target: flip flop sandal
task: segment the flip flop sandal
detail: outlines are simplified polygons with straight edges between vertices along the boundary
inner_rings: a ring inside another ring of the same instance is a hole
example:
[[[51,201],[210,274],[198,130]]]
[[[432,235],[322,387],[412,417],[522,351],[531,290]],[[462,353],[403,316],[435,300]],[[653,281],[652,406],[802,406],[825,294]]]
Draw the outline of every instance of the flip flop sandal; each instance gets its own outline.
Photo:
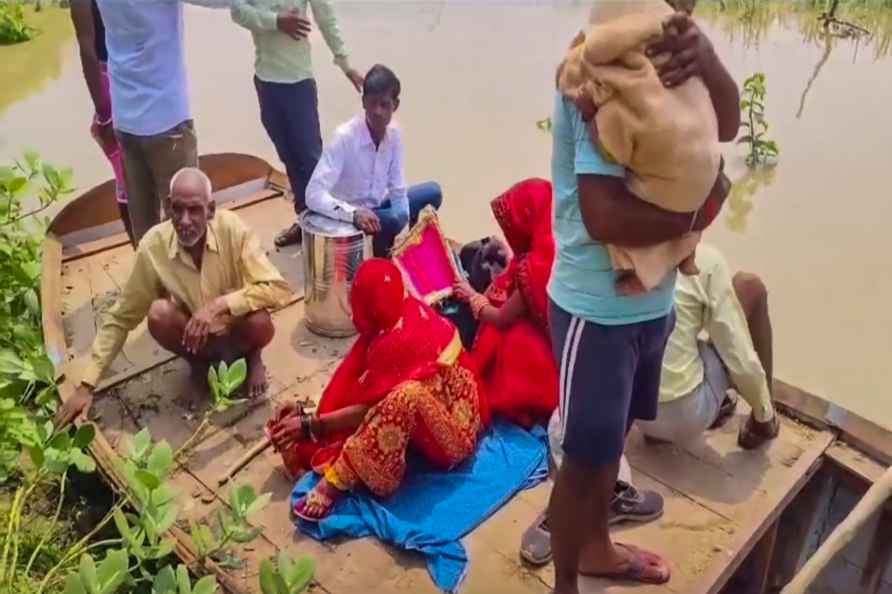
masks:
[[[543,528],[546,517],[546,513],[541,513],[533,524],[523,533],[521,542],[520,555],[523,560],[535,566],[540,566],[548,564],[552,560],[551,537],[549,532]]]
[[[663,559],[656,555],[633,546],[614,542],[615,546],[624,548],[633,554],[627,567],[620,571],[601,573],[579,573],[587,577],[607,579],[632,581],[644,584],[657,585],[665,584],[670,580],[671,574],[668,566]],[[657,572],[661,575],[653,575]]]
[[[294,515],[306,521],[315,523],[320,521],[327,517],[331,512],[335,502],[332,498],[314,488],[306,495],[296,502],[293,511]],[[322,507],[324,510],[320,516],[316,517],[308,516],[304,512],[308,504]]]

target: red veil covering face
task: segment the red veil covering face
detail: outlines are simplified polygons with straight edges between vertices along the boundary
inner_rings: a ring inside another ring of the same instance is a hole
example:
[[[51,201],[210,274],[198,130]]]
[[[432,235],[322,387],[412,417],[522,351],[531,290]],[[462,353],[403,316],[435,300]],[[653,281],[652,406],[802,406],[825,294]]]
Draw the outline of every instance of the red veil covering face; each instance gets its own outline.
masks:
[[[320,415],[358,404],[371,406],[379,402],[395,388],[406,381],[428,379],[440,372],[438,360],[442,353],[456,341],[457,331],[451,323],[421,301],[407,294],[400,271],[390,260],[372,259],[362,264],[354,281],[350,296],[354,324],[360,335],[336,371],[321,397],[317,411]],[[307,468],[319,469],[336,457],[349,433],[332,435],[317,443],[299,443],[282,453],[286,467],[294,475]],[[481,394],[478,402],[480,418],[484,425],[488,423],[489,415],[485,397]],[[462,351],[455,363],[474,369],[471,356]],[[424,447],[426,455],[436,462],[439,457],[437,452]],[[422,434],[416,441],[417,446],[428,442]]]
[[[492,211],[514,254],[508,268],[495,279],[485,295],[494,306],[502,306],[515,291],[522,293],[526,306],[526,316],[504,330],[483,322],[479,328],[473,351],[473,357],[481,375],[492,412],[501,414],[526,427],[540,420],[547,420],[558,403],[558,375],[552,352],[548,327],[548,303],[547,288],[555,253],[552,229],[552,188],[550,182],[540,179],[528,179],[517,184],[491,202]]]

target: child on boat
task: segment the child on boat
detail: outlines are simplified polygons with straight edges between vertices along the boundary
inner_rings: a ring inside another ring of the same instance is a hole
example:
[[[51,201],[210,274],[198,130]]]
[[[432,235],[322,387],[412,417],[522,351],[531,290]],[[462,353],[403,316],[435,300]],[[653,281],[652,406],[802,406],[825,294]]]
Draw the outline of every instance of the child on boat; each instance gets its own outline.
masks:
[[[693,219],[714,187],[720,183],[724,186],[717,120],[709,93],[701,79],[695,76],[675,87],[666,88],[660,80],[654,62],[644,51],[647,46],[662,36],[676,33],[664,27],[665,19],[674,12],[664,0],[615,0],[598,2],[593,9],[591,29],[575,38],[558,75],[558,87],[564,95],[574,100],[582,113],[591,117],[594,142],[603,155],[626,167],[626,182],[630,193],[667,211],[691,213]],[[647,246],[607,246],[613,268],[621,272],[617,284],[619,291],[627,293],[647,291],[658,285],[672,269],[679,267],[685,274],[696,274],[693,255],[701,233],[690,232],[674,240]]]

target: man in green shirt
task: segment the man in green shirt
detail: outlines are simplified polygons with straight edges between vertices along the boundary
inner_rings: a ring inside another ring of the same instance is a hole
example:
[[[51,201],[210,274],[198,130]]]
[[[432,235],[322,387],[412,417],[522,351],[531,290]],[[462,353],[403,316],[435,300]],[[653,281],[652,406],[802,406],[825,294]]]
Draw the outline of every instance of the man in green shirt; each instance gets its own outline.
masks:
[[[259,102],[262,122],[276,148],[279,158],[285,166],[293,194],[295,213],[305,210],[305,189],[323,150],[319,119],[317,89],[313,74],[310,43],[307,38],[310,31],[310,22],[306,17],[308,4],[326,42],[334,56],[334,61],[343,71],[358,93],[362,90],[363,76],[349,66],[347,53],[335,16],[331,0],[233,0],[231,15],[235,22],[251,31],[256,51],[254,80]],[[280,247],[300,242],[302,234],[296,222],[276,236],[275,243]]]

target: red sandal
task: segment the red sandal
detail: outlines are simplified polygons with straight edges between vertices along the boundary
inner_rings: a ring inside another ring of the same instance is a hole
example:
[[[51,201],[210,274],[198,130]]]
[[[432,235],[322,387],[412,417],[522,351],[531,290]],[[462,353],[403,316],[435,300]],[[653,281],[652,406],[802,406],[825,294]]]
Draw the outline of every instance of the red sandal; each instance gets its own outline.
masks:
[[[671,573],[669,567],[663,559],[657,555],[631,545],[614,543],[615,547],[623,548],[631,554],[628,565],[621,570],[602,573],[580,573],[588,577],[632,581],[644,584],[659,585],[667,583],[670,579]]]
[[[335,504],[342,493],[323,479],[312,489],[312,490],[298,500],[294,506],[293,511],[294,515],[308,522],[318,522],[329,516]],[[320,514],[314,516],[307,514],[306,510],[309,505],[318,507],[322,510]]]

